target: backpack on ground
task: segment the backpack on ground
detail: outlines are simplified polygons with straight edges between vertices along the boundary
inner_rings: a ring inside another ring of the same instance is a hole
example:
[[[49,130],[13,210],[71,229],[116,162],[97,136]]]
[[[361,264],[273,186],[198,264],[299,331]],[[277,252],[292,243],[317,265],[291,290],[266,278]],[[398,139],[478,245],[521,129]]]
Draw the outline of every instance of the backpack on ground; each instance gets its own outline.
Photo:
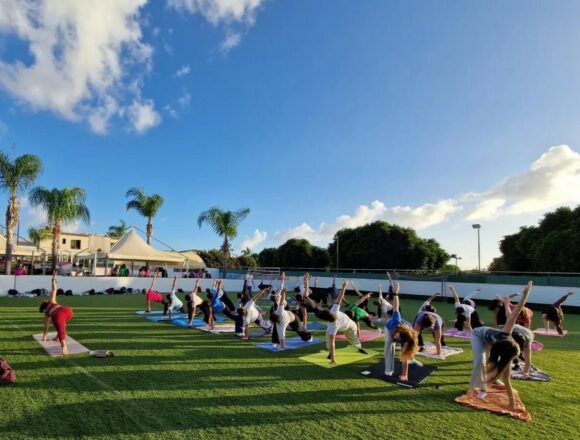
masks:
[[[16,375],[14,371],[4,359],[0,357],[0,385],[7,385],[15,383],[16,379]]]

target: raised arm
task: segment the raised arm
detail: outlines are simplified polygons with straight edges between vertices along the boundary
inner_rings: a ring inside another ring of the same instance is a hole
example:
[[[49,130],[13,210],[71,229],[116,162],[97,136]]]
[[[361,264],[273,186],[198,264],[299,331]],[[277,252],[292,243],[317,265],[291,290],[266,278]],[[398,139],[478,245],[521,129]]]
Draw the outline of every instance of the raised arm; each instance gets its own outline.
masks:
[[[393,295],[392,302],[393,312],[399,312],[399,299],[398,294],[400,290],[400,284],[396,283],[393,288]]]
[[[266,294],[268,293],[269,289],[262,289],[264,290],[260,290],[252,299],[254,302],[255,303],[260,299]]]
[[[523,308],[527,300],[529,295],[532,288],[532,281],[529,281],[527,285],[524,289],[521,298],[517,305],[511,312],[507,318],[506,323],[504,326],[504,332],[511,333],[516,322],[517,317]],[[509,311],[506,309],[506,313]]]
[[[342,302],[344,297],[349,283],[348,280],[344,280],[342,286],[342,288],[334,304],[336,304],[340,305]]]
[[[355,303],[355,306],[358,306],[371,296],[371,292],[366,293],[368,294],[363,294],[359,300]]]
[[[153,290],[153,288],[155,284],[157,277],[158,273],[157,268],[154,273],[153,280],[152,278],[151,284],[149,290]]]
[[[282,290],[284,288],[285,284],[285,272],[282,272],[281,278],[282,282],[281,280],[280,290]]]
[[[436,298],[442,295],[440,294],[442,293],[438,292],[434,294],[429,297],[426,301],[426,302],[430,303]]]
[[[318,286],[318,282],[319,278],[317,275],[314,280],[314,286],[312,287],[317,288]]]
[[[454,298],[455,303],[460,303],[460,300],[455,289],[453,285],[449,285],[448,287],[452,294],[452,295]]]
[[[56,304],[57,302],[57,272],[55,269],[53,272],[51,283],[51,290],[50,303]]]
[[[175,291],[177,279],[177,276],[175,276],[172,284],[172,293],[176,292]]]
[[[389,282],[389,284],[391,287],[395,287],[393,285],[393,281],[391,276],[389,272],[386,272],[386,275]]]
[[[195,282],[195,284],[192,292],[193,294],[197,294],[199,287],[199,278],[197,278]]]
[[[355,283],[351,281],[351,284],[355,291],[359,297],[362,297],[363,295],[359,290],[355,284]]]
[[[568,292],[567,294],[562,297],[557,301],[553,304],[553,307],[559,307],[566,301],[568,297],[574,294],[574,292]]]

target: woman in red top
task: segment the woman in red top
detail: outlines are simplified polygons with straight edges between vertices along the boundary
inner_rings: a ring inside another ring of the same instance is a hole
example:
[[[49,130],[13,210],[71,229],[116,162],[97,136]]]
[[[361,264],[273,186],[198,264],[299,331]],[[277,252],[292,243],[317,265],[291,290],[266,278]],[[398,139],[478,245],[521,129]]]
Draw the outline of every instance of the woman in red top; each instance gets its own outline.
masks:
[[[162,294],[154,290],[153,290],[156,280],[158,273],[156,269],[153,277],[150,288],[146,291],[146,304],[147,308],[145,312],[150,313],[152,312],[151,306],[151,302],[163,304],[164,303],[164,299]]]
[[[39,311],[44,314],[44,328],[43,341],[48,342],[48,330],[51,320],[57,332],[57,337],[53,340],[58,340],[62,346],[62,355],[68,355],[68,349],[66,343],[66,323],[72,319],[73,315],[73,311],[68,307],[59,305],[57,302],[57,290],[56,271],[53,271],[52,286],[50,300],[42,302],[40,306]]]

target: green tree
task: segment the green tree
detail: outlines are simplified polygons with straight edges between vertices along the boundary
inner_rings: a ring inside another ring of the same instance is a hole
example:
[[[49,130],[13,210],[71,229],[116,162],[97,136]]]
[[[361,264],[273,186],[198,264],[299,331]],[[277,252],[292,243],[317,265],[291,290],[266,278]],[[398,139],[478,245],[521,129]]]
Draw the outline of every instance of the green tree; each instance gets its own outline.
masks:
[[[80,220],[87,224],[90,222],[90,214],[88,209],[85,204],[86,197],[86,193],[84,189],[76,187],[49,190],[43,187],[36,187],[31,190],[29,197],[31,206],[39,206],[44,209],[47,215],[48,221],[52,228],[52,266],[53,270],[57,268],[58,258],[58,251],[60,243],[60,235],[62,230],[62,226]]]
[[[277,248],[264,248],[258,255],[258,262],[261,267],[278,267],[277,254]]]
[[[331,264],[336,264],[337,241],[338,241],[339,259],[340,267],[356,269],[389,269],[393,268],[408,269],[435,270],[442,268],[449,259],[449,255],[440,246],[438,242],[432,239],[423,239],[417,236],[416,232],[410,228],[405,228],[382,221],[378,221],[352,229],[342,229],[336,233],[333,241],[329,246],[328,250]]]
[[[205,224],[212,228],[217,235],[224,238],[221,248],[224,260],[224,267],[227,268],[230,255],[230,240],[235,238],[238,233],[238,227],[241,221],[245,219],[249,215],[250,211],[247,207],[236,211],[223,210],[218,207],[213,207],[205,211],[204,211],[198,216],[197,223],[200,228]]]
[[[40,242],[44,240],[52,237],[51,229],[47,227],[41,228],[34,228],[32,227],[28,229],[28,234],[29,238],[37,248],[39,248]]]
[[[122,220],[119,220],[119,224],[117,225],[111,225],[108,229],[107,236],[113,238],[119,238],[124,235],[125,231],[126,231],[127,227],[126,223]]]
[[[276,253],[277,265],[286,268],[326,268],[329,263],[328,254],[326,250],[312,245],[307,239],[289,239],[277,249]]]
[[[132,187],[126,192],[126,197],[131,197],[132,199],[127,202],[126,207],[127,210],[134,209],[141,215],[147,218],[146,232],[147,240],[147,244],[151,244],[151,239],[153,235],[153,219],[164,202],[163,197],[157,194],[154,194],[150,196],[145,193],[142,188]]]
[[[14,231],[19,219],[20,205],[18,199],[18,193],[28,188],[36,179],[42,171],[42,162],[38,156],[27,154],[20,156],[13,160],[3,153],[0,152],[0,188],[8,192],[9,196],[8,204],[6,212],[6,273],[10,275],[12,262]]]

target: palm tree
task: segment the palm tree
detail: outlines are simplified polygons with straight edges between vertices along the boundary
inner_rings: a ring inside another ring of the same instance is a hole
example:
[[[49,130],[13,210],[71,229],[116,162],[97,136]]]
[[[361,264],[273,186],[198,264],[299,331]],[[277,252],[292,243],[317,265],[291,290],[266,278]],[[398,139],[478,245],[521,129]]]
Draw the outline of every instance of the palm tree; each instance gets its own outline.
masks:
[[[20,205],[18,199],[18,192],[27,189],[42,171],[42,162],[38,156],[27,154],[18,157],[12,161],[8,156],[0,152],[0,188],[6,190],[10,195],[6,215],[6,253],[5,257],[6,261],[6,274],[11,274],[11,264],[13,249],[13,240],[14,230],[19,219]]]
[[[51,229],[47,227],[41,228],[35,228],[31,227],[28,231],[29,238],[40,251],[40,243],[44,240],[52,237]]]
[[[218,207],[213,207],[203,212],[198,216],[197,223],[200,228],[205,223],[213,229],[217,235],[224,238],[221,248],[224,258],[224,266],[227,270],[227,264],[230,254],[230,240],[236,237],[238,233],[238,227],[241,221],[247,217],[250,212],[250,208],[245,208],[234,211],[225,211]]]
[[[127,228],[127,227],[126,223],[122,220],[119,221],[119,225],[112,225],[110,226],[106,235],[109,237],[114,238],[120,238],[125,232]]]
[[[128,189],[126,196],[134,198],[126,203],[126,210],[132,209],[136,210],[138,213],[147,218],[147,226],[146,231],[147,239],[147,243],[151,245],[151,238],[153,235],[153,225],[152,221],[155,216],[162,205],[164,201],[163,197],[157,194],[149,196],[144,193],[143,189],[135,187]]]
[[[71,223],[75,221],[80,220],[88,224],[90,221],[90,214],[88,209],[85,204],[86,194],[84,189],[76,187],[49,190],[43,187],[37,187],[32,189],[29,195],[29,199],[32,206],[40,206],[46,211],[48,222],[52,228],[52,267],[54,271],[57,268],[61,229],[62,225]]]

